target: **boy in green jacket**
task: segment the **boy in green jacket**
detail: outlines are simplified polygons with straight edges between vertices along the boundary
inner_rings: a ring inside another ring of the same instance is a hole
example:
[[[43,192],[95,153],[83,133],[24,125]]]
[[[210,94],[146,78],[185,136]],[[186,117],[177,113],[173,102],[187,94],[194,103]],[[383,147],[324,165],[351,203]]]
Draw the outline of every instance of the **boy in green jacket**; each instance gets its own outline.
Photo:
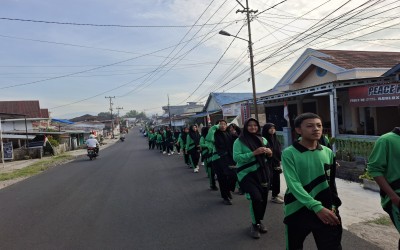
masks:
[[[287,184],[287,189],[284,199],[285,204],[284,209],[286,229],[285,235],[286,239],[286,249],[303,249],[303,243],[308,234],[312,232],[318,249],[342,249],[341,244],[342,228],[338,208],[342,204],[337,194],[335,179],[336,166],[333,152],[327,147],[317,143],[322,135],[322,122],[320,117],[313,113],[305,113],[298,116],[294,122],[296,132],[301,135],[301,140],[295,142],[283,151],[282,156],[282,164],[284,176]]]
[[[368,166],[367,167],[368,171],[380,187],[381,203],[384,210],[388,213],[396,228],[400,233],[400,210],[399,212],[400,204],[400,127],[396,127],[392,131],[381,136],[376,142],[369,158]],[[400,250],[400,239],[398,247]]]

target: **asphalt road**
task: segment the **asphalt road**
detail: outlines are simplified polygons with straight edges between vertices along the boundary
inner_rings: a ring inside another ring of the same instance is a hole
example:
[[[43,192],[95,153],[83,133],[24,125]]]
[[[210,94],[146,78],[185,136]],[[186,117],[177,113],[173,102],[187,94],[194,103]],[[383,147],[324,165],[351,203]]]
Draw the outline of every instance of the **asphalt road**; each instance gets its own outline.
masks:
[[[208,190],[208,181],[203,169],[196,175],[183,164],[183,155],[168,156],[147,149],[147,141],[134,129],[127,135],[126,140],[100,151],[100,157],[92,161],[82,156],[75,161],[52,169],[11,186],[0,190],[0,249],[166,249],[285,249],[282,205],[269,203],[264,223],[270,230],[257,241],[249,237],[250,218],[247,200],[242,196],[234,194],[233,206],[223,205],[218,192]],[[380,249],[344,230],[342,245],[344,249]],[[316,249],[311,234],[307,240],[304,249]]]

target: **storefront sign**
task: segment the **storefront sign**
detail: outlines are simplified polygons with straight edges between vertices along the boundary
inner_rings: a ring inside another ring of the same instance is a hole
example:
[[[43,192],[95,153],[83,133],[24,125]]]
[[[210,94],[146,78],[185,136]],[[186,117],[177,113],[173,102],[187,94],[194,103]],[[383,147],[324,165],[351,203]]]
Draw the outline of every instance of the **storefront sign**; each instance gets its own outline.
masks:
[[[239,116],[237,115],[241,114],[241,105],[240,103],[236,103],[236,104],[227,105],[223,106],[222,110],[223,112],[223,116],[227,117],[228,116]]]
[[[4,156],[4,160],[13,160],[13,147],[12,142],[6,142],[8,143],[3,143],[3,150]]]
[[[250,118],[250,107],[249,103],[242,103],[241,106],[241,112],[242,124],[244,124],[247,119]]]
[[[349,101],[351,106],[360,107],[373,107],[392,106],[396,106],[400,104],[400,83],[391,83],[387,84],[373,85],[367,86],[353,87],[349,89]]]

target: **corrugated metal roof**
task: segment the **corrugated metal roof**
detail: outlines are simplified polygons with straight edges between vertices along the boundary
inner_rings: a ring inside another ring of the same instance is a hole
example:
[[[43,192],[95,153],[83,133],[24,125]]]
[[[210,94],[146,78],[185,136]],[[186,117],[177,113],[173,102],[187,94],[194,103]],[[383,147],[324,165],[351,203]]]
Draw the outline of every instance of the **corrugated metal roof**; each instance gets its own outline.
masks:
[[[8,113],[21,114],[26,115],[26,118],[40,118],[42,117],[39,102],[38,100],[32,100],[28,101],[0,101],[0,112],[4,113]]]
[[[322,53],[329,55],[331,58],[322,57],[321,59],[329,62],[333,64],[346,69],[363,68],[391,68],[400,62],[400,52],[369,51],[333,50],[316,50]]]
[[[249,100],[252,99],[252,93],[212,93],[213,96],[215,100],[220,106],[228,104],[240,102],[245,100]]]

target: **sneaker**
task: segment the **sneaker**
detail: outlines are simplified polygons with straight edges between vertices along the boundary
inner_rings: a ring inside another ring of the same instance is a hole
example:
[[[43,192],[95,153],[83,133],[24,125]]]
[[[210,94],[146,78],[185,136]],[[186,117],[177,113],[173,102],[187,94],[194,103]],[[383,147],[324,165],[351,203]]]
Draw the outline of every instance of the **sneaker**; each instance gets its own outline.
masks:
[[[274,197],[272,197],[271,200],[271,202],[279,204],[283,204],[285,202],[278,196]]]
[[[168,153],[168,157],[169,156],[172,154]]]
[[[262,233],[267,233],[268,231],[268,229],[260,222],[261,223],[257,224],[259,232]]]
[[[171,155],[175,154],[173,153],[175,152],[171,152]]]
[[[166,154],[166,151],[163,151],[163,154]]]
[[[250,229],[250,233],[251,237],[255,239],[259,239],[260,237],[260,233],[257,225],[253,224],[252,224]]]
[[[201,166],[204,166],[204,162],[203,163],[202,161]]]
[[[180,155],[180,152],[176,153],[179,155]]]
[[[232,205],[232,204],[231,200],[227,199],[224,199],[223,202],[225,205]]]
[[[199,168],[197,167],[195,168],[194,169],[194,173],[198,173],[199,172]]]
[[[228,195],[229,199],[233,199],[232,194],[230,191],[227,195]]]

